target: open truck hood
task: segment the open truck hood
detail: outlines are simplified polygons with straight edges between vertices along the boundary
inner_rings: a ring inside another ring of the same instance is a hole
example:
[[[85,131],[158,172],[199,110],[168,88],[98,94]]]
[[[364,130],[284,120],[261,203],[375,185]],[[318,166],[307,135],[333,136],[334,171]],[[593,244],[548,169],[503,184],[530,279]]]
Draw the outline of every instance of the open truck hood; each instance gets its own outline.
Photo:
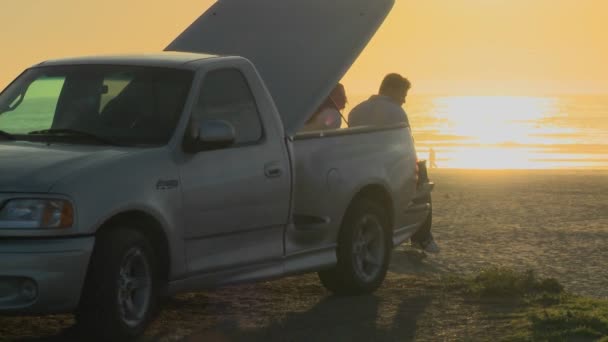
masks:
[[[287,134],[294,134],[310,117],[354,62],[391,10],[395,0],[219,0],[168,46],[165,50],[242,56],[252,61],[272,95],[283,121]]]

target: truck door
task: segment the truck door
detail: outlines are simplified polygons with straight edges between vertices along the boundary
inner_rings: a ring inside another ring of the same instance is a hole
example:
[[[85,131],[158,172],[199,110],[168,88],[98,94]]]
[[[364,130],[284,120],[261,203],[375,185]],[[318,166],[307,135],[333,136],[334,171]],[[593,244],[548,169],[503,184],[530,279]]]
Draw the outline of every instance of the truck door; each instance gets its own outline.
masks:
[[[283,255],[283,232],[288,219],[290,192],[290,172],[284,145],[277,133],[271,130],[273,117],[260,111],[244,73],[234,67],[210,70],[201,81],[199,94],[191,116],[197,120],[225,120],[235,128],[236,144],[225,148],[200,152],[186,157],[180,168],[184,200],[186,252],[190,272],[195,273],[219,270],[280,260]]]

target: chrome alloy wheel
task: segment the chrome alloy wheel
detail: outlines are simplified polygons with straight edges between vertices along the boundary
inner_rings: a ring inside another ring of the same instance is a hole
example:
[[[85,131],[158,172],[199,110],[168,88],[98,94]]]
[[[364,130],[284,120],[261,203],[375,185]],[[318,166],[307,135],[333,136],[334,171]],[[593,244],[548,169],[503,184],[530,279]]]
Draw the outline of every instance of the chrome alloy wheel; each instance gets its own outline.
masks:
[[[381,223],[375,215],[365,215],[359,219],[354,228],[352,252],[353,256],[354,269],[360,279],[366,282],[373,281],[381,271],[386,250],[386,243],[384,237],[384,229]]]
[[[135,327],[143,321],[150,305],[152,290],[152,283],[150,265],[144,253],[140,247],[132,247],[125,255],[121,264],[118,280],[118,301],[121,321],[129,327]]]

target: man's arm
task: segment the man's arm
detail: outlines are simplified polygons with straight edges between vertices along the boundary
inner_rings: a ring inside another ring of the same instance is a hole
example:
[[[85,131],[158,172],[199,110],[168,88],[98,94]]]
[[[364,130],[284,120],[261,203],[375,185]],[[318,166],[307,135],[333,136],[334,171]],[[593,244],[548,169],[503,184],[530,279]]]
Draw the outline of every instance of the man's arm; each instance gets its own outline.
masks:
[[[409,128],[410,126],[410,125],[408,117],[406,112],[404,111],[406,110],[401,109],[402,111],[403,122],[405,122],[405,123]]]

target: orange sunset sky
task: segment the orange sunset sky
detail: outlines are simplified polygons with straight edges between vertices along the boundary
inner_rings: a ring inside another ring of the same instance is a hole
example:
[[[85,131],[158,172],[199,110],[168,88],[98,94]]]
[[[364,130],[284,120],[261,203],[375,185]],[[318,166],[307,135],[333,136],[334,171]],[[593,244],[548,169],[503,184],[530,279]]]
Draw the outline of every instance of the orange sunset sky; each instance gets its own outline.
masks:
[[[397,0],[397,4],[381,29],[344,80],[355,93],[374,93],[382,76],[391,71],[403,73],[414,82],[416,93],[529,95],[559,93],[608,93],[608,24],[605,19],[608,12],[608,0]],[[214,1],[206,0],[146,1],[141,0],[21,0],[0,2],[0,26],[2,49],[0,68],[0,89],[26,67],[49,58],[93,54],[151,52],[161,50],[207,8]]]

